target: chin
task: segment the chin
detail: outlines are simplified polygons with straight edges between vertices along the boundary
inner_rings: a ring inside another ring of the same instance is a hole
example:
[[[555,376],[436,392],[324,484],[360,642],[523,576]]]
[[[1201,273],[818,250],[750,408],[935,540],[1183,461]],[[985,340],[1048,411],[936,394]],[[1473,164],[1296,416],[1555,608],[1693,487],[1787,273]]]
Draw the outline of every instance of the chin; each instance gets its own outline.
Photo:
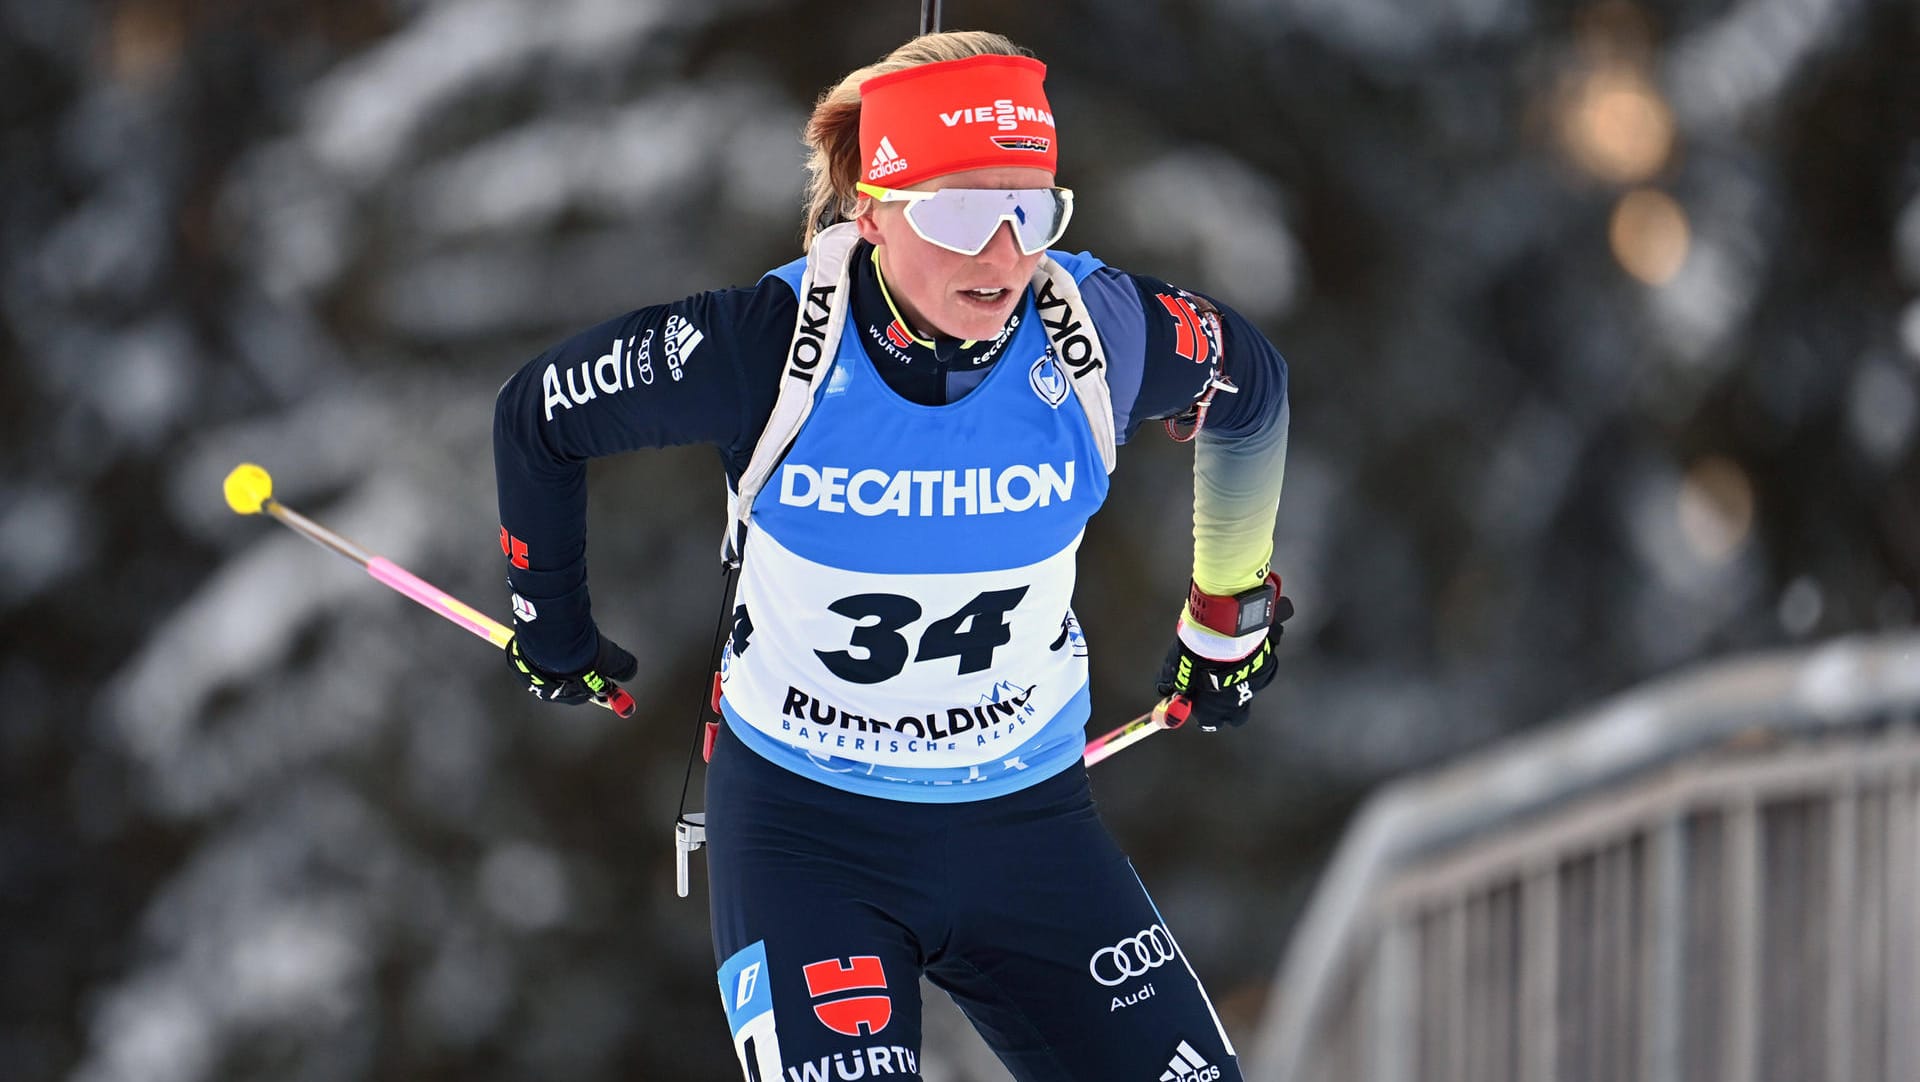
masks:
[[[1015,306],[1010,304],[1004,313],[994,316],[976,312],[959,312],[954,314],[947,332],[949,336],[969,340],[990,340],[999,335],[1012,315]]]
[[[958,325],[949,336],[969,341],[991,340],[999,335],[1004,326],[1004,321],[995,324],[977,323],[963,323]]]

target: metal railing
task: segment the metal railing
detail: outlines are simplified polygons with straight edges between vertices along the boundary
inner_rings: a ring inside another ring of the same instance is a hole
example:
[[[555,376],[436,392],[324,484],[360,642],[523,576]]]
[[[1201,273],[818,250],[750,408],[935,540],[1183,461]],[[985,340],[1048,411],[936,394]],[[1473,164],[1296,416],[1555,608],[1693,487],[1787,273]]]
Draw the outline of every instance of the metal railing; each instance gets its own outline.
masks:
[[[1247,1077],[1263,1082],[1903,1082],[1920,1079],[1920,635],[1839,641],[1813,650],[1726,662],[1647,685],[1593,711],[1435,772],[1390,785],[1362,808],[1294,936],[1254,1046]]]

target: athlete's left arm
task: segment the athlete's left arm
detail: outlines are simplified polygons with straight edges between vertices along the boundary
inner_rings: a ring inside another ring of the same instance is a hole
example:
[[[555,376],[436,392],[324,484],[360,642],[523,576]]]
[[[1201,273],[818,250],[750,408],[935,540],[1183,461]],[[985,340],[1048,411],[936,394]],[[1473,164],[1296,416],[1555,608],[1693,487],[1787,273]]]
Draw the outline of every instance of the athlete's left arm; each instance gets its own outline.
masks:
[[[1080,283],[1110,361],[1109,380],[1119,438],[1124,440],[1140,423],[1190,414],[1217,380],[1234,388],[1214,390],[1195,441],[1193,584],[1209,595],[1231,596],[1261,584],[1268,572],[1286,459],[1289,419],[1287,364],[1277,349],[1245,318],[1226,305],[1156,279],[1102,267]]]

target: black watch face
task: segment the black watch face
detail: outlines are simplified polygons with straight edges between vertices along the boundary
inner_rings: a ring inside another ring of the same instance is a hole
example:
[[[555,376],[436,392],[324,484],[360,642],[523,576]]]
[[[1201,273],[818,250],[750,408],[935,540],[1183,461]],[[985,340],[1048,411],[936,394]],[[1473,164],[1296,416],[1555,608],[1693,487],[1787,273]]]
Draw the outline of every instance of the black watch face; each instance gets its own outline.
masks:
[[[1266,626],[1270,622],[1272,599],[1269,593],[1264,593],[1260,597],[1242,599],[1240,604],[1238,625],[1234,634],[1243,635]]]

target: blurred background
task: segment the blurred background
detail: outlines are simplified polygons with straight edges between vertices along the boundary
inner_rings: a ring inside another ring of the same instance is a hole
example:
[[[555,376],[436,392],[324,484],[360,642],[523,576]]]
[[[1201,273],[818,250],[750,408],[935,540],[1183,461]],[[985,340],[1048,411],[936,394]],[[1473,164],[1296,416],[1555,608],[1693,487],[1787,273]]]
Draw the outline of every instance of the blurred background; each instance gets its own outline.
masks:
[[[714,990],[703,887],[674,898],[671,834],[718,598],[723,476],[707,448],[595,464],[591,560],[601,626],[643,659],[641,719],[540,707],[518,691],[491,650],[273,523],[229,512],[219,482],[245,459],[271,470],[279,499],[498,616],[506,616],[489,453],[489,411],[498,384],[548,343],[624,309],[752,279],[798,254],[802,123],[815,93],[915,32],[918,4],[781,0],[0,0],[0,553],[0,1077],[8,1080],[727,1079],[739,1076]],[[1372,788],[1661,675],[1744,651],[1915,627],[1920,567],[1920,5],[1898,0],[1203,0],[1131,4],[949,0],[945,26],[1001,30],[1042,56],[1080,211],[1066,245],[1226,300],[1259,323],[1290,359],[1294,429],[1275,560],[1299,609],[1252,725],[1228,736],[1164,735],[1100,768],[1095,793],[1237,1035],[1261,1016],[1284,944],[1351,812]],[[1097,730],[1143,710],[1187,580],[1189,450],[1141,429],[1086,544],[1076,604],[1093,646]],[[951,1018],[930,1024],[928,1078],[996,1078]]]

